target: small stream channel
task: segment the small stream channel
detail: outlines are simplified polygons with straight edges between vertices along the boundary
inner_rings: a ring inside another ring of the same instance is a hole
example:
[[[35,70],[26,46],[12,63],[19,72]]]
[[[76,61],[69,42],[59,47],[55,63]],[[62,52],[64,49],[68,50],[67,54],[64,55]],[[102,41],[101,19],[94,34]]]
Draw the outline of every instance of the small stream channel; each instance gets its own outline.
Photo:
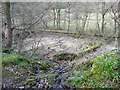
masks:
[[[90,39],[83,37],[85,38],[74,38],[69,36],[54,34],[50,35],[52,34],[48,35],[44,35],[43,39],[42,37],[42,41],[41,43],[43,44],[44,48],[42,48],[41,53],[42,51],[46,51],[47,52],[42,53],[47,56],[47,55],[49,56],[48,59],[52,57],[54,55],[62,51],[66,52],[70,52],[75,53],[82,50],[83,48],[90,47],[88,46],[92,43],[96,43],[95,42],[101,43],[102,41],[106,42],[103,40],[100,42],[99,41],[101,40],[95,39],[93,40],[92,38]],[[55,78],[55,84],[51,86],[53,89],[60,88],[64,89],[65,88],[64,84],[66,80],[66,79],[69,75],[68,68],[69,68],[73,67],[66,61],[67,62],[58,63],[60,62],[53,62],[57,64],[57,66],[53,67],[53,74],[56,73],[59,75]],[[106,53],[110,51],[115,49],[116,48],[112,45],[108,45],[104,44],[103,46],[97,49],[93,52],[91,52],[85,55],[89,58],[91,57],[91,53],[93,58],[94,57],[95,57],[104,53]],[[83,57],[75,61],[77,63],[81,63],[81,62],[86,60],[84,60],[85,58]],[[26,47],[26,49],[30,48],[31,47]],[[51,47],[49,49],[48,48],[45,47],[49,47],[47,46]],[[32,43],[31,41],[30,45]],[[42,47],[41,45],[40,47]],[[51,51],[52,50],[54,51]],[[47,51],[46,48],[47,50],[48,49]]]

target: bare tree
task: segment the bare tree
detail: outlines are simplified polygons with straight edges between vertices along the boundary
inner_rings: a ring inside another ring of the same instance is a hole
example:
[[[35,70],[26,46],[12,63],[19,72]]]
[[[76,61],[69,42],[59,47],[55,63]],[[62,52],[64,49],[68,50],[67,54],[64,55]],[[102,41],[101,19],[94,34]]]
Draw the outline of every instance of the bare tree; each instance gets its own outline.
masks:
[[[5,37],[5,43],[7,47],[7,49],[10,49],[12,46],[13,39],[11,38],[16,37],[14,38],[17,43],[19,53],[20,51],[21,53],[22,44],[23,46],[23,41],[28,37],[32,35],[34,31],[34,26],[40,24],[38,23],[43,22],[45,24],[44,20],[43,19],[43,18],[48,11],[49,9],[52,5],[50,2],[49,5],[47,7],[41,8],[43,9],[39,12],[38,13],[36,9],[35,9],[36,11],[32,11],[32,7],[34,6],[30,6],[28,7],[25,2],[23,5],[23,3],[19,3],[19,4],[16,3],[12,4],[9,2],[4,2],[3,5],[3,30]],[[14,37],[13,34],[13,30],[14,32]]]
[[[102,17],[101,28],[102,33],[103,37],[105,34],[104,30],[105,26],[105,16],[108,11],[116,5],[114,4],[118,2],[116,0],[116,2],[109,6],[108,4],[108,8],[106,2],[102,2],[102,9],[101,13]]]
[[[117,29],[118,19],[118,10],[114,10],[112,7],[112,12],[114,16],[113,17],[112,19],[114,20],[114,33],[116,34],[117,33]]]

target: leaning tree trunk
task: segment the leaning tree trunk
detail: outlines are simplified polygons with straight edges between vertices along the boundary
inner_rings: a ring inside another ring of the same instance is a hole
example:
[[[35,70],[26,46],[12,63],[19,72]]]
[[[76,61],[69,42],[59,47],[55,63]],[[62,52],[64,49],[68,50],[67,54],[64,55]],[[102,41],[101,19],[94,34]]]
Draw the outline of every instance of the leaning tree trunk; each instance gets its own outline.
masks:
[[[3,7],[4,12],[5,26],[4,27],[5,41],[7,48],[8,49],[10,49],[12,46],[12,35],[11,22],[10,8],[10,2],[5,2],[3,3],[4,7],[3,5],[4,9]]]

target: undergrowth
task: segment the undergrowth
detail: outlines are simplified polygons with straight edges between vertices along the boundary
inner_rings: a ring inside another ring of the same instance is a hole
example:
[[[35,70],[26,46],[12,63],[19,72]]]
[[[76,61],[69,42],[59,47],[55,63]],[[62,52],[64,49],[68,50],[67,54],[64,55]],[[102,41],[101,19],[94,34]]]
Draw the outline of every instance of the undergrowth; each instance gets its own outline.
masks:
[[[2,63],[4,66],[17,65],[25,67],[29,65],[29,63],[28,59],[23,56],[22,56],[18,54],[14,54],[16,53],[9,54],[3,53],[2,62]]]
[[[116,51],[112,51],[112,52],[107,53],[103,55],[97,57],[92,60],[88,61],[84,63],[79,64],[76,68],[73,69],[73,72],[67,80],[70,85],[75,86],[79,88],[84,88],[82,87],[89,88],[97,88],[95,87],[99,88],[97,87],[104,88],[116,88],[120,87],[119,85],[120,75],[118,67],[119,65],[119,60],[120,60],[117,55],[117,52]]]

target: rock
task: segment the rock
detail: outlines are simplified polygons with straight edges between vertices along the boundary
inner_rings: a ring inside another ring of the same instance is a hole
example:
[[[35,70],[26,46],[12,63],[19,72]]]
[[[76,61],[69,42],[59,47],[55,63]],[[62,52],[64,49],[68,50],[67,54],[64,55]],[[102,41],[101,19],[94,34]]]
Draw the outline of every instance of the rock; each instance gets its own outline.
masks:
[[[22,86],[18,88],[23,89],[26,87]]]
[[[43,88],[43,84],[39,84],[38,87],[39,88]]]
[[[26,85],[25,88],[30,88],[30,85]]]

